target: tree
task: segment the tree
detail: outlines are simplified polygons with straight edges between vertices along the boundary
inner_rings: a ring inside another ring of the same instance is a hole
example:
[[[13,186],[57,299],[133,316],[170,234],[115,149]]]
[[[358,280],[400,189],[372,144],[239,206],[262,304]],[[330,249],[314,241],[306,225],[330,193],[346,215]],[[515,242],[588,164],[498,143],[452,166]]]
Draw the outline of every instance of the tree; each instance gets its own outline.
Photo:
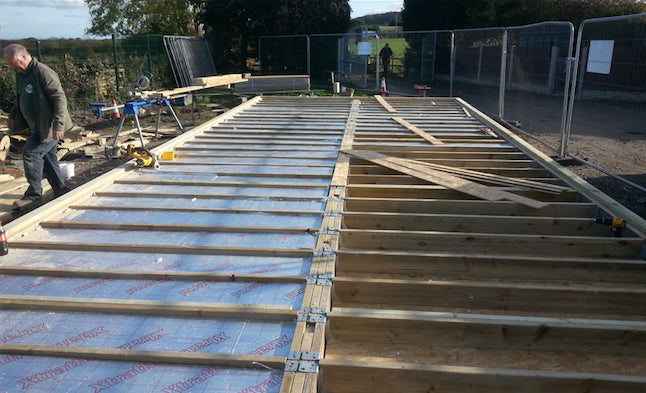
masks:
[[[404,31],[441,30],[462,28],[467,26],[468,19],[467,10],[474,0],[404,0],[402,11],[402,23]]]
[[[467,28],[516,26],[547,21],[569,21],[576,25],[586,19],[610,16],[642,13],[646,11],[646,3],[641,0],[476,0],[404,0],[404,7],[402,13],[404,31],[425,30],[458,29]]]
[[[197,21],[198,15],[201,11],[201,1],[197,0],[84,0],[88,7],[92,21],[87,33],[92,35],[103,36],[115,33],[126,35],[135,34],[193,35],[199,34],[200,30]]]
[[[350,8],[347,0],[276,0],[272,1],[262,0],[206,0],[202,17],[206,33],[212,43],[217,57],[218,68],[229,66],[236,70],[246,69],[246,61],[249,50],[255,50],[258,38],[263,35],[290,35],[324,33],[343,33],[350,27]]]

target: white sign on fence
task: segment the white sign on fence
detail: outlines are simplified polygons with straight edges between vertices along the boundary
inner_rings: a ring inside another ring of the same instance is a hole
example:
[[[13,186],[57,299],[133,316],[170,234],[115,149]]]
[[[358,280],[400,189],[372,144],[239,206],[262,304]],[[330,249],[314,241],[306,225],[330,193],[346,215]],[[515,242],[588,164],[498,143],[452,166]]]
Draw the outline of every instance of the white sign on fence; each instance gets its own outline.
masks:
[[[614,45],[614,40],[591,40],[590,45],[587,67],[587,72],[593,73],[606,74],[610,74]]]
[[[358,55],[364,55],[368,56],[372,55],[372,43],[367,41],[363,41],[365,42],[358,42]]]

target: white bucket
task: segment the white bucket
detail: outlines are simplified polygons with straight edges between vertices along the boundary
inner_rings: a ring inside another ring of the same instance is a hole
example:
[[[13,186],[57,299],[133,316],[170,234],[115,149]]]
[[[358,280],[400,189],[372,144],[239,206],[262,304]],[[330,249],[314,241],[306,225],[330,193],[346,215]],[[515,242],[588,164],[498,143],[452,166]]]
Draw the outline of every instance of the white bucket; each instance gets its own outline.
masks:
[[[61,167],[61,172],[64,178],[67,179],[74,176],[74,163],[62,163],[58,165]]]

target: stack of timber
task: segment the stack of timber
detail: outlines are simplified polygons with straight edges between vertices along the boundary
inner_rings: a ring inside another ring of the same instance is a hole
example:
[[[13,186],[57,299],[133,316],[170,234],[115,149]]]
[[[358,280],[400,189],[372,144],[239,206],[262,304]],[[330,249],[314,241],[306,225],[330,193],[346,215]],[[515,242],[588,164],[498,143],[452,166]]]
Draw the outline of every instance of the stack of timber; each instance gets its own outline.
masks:
[[[331,98],[257,97],[153,150],[175,152],[175,161],[162,162],[161,170],[136,169],[131,162],[7,225],[10,252],[0,260],[0,391],[96,391],[207,392],[643,392],[646,388],[646,269],[644,243],[646,223],[461,100],[448,98]]]

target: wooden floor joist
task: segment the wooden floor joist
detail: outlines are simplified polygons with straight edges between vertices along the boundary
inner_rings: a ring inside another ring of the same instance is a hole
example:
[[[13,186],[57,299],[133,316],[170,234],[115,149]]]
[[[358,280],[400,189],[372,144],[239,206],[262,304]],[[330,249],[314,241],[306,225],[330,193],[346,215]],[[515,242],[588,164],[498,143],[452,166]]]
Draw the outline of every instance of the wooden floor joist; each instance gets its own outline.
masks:
[[[455,98],[340,97],[258,97],[170,141],[152,152],[175,151],[175,158],[157,171],[136,169],[131,162],[5,226],[11,252],[0,259],[0,391],[8,391],[38,375],[41,392],[65,385],[76,391],[117,381],[123,390],[140,391],[143,384],[152,391],[264,391],[276,393],[417,392],[485,393],[638,392],[646,391],[646,246],[646,222],[527,144],[463,100]],[[51,370],[83,369],[87,362],[100,383],[93,385]],[[115,374],[114,369],[128,369],[148,365],[144,373]],[[626,227],[612,227],[612,219],[626,220]]]
[[[333,310],[329,315],[327,355],[321,362],[321,385],[324,392],[491,392],[614,391],[637,392],[645,388],[646,360],[638,340],[643,322],[640,300],[645,270],[643,237],[632,231],[618,232],[594,220],[601,217],[633,216],[613,205],[583,198],[570,174],[554,166],[552,162],[503,132],[481,131],[501,128],[459,99],[452,108],[457,120],[447,120],[448,102],[442,101],[442,117],[436,115],[437,105],[415,105],[418,100],[391,98],[362,103],[367,115],[358,117],[352,145],[349,172],[335,276]],[[426,169],[444,169],[452,175],[462,175],[491,189],[509,191],[545,204],[539,209],[513,201],[488,200],[445,189],[449,184],[416,175]],[[387,124],[395,107],[398,116],[445,143],[437,146]],[[564,356],[583,359],[575,363],[564,360]],[[577,315],[577,321],[563,319]],[[620,325],[625,322],[638,329]]]

